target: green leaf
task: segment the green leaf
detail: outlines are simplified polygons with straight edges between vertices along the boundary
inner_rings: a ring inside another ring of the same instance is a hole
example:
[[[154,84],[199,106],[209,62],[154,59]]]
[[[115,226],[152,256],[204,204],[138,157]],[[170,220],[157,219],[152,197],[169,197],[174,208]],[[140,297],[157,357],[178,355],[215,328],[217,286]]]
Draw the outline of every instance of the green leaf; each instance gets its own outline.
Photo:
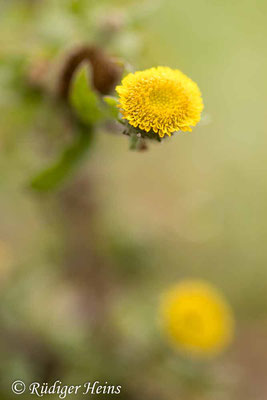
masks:
[[[33,178],[30,184],[31,188],[35,190],[40,192],[49,191],[58,187],[77,167],[87,153],[92,141],[92,131],[84,130],[84,126],[77,136],[76,140],[70,146],[65,149],[57,161],[52,165],[38,174],[37,176]]]
[[[117,98],[116,98],[112,96],[104,96],[103,99],[106,104],[108,107],[108,113],[109,115],[117,120],[120,120],[120,114],[118,106],[118,102]]]
[[[70,103],[79,119],[84,123],[88,125],[92,125],[104,117],[100,100],[96,92],[92,88],[90,82],[90,71],[88,63],[83,63],[77,70],[72,80],[69,99]]]

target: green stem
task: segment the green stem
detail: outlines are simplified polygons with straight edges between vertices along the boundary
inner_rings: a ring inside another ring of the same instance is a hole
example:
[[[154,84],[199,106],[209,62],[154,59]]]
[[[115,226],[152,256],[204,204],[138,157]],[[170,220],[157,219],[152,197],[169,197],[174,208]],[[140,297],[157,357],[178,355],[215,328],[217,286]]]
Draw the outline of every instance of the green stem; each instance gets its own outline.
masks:
[[[137,150],[139,139],[136,135],[132,135],[130,138],[130,150]]]

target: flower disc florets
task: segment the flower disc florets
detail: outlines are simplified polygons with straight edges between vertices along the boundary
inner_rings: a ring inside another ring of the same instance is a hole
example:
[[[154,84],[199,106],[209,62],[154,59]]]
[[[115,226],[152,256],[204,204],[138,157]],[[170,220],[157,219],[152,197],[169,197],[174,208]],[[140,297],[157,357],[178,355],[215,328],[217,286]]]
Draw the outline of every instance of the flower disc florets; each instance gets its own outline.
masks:
[[[199,121],[203,108],[203,104],[200,91],[196,83],[178,70],[174,70],[168,67],[159,67],[131,73],[124,78],[121,85],[117,86],[116,90],[119,96],[119,107],[124,118],[134,127],[146,132],[152,131],[162,137],[169,135],[176,131],[191,131],[191,127],[196,125]]]

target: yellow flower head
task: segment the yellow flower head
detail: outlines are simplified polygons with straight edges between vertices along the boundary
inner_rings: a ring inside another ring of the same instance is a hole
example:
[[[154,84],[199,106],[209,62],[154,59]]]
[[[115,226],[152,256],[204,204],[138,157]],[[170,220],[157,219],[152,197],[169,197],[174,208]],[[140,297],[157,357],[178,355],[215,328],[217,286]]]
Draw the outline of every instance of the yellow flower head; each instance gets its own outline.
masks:
[[[195,355],[214,355],[224,350],[231,341],[233,337],[234,324],[231,310],[223,297],[219,294],[215,288],[204,282],[198,281],[185,281],[169,289],[163,297],[161,307],[161,316],[163,320],[163,327],[172,343],[179,349]]]
[[[142,71],[131,73],[122,80],[121,86],[117,86],[116,90],[119,95],[119,106],[124,119],[128,120],[129,124],[146,132],[152,131],[162,137],[169,135],[178,130],[187,131],[191,131],[191,126],[195,126],[199,122],[201,113],[203,109],[203,104],[200,91],[196,83],[178,70],[174,70],[168,67],[158,67]]]

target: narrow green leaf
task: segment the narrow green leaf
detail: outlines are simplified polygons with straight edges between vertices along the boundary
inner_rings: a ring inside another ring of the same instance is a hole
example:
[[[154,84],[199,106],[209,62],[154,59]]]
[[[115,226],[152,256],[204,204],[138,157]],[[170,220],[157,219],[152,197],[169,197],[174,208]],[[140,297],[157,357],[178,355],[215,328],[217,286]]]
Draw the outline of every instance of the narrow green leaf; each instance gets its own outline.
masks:
[[[98,121],[103,118],[103,114],[100,100],[96,92],[92,88],[90,82],[90,71],[88,63],[83,63],[78,69],[74,75],[71,85],[70,92],[70,103],[79,119],[84,123],[88,125],[92,125]]]
[[[33,178],[30,184],[31,188],[37,191],[43,192],[52,190],[56,188],[72,173],[82,160],[87,153],[92,141],[92,132],[87,130],[86,131],[82,130],[77,136],[77,139],[70,146],[65,149],[58,160],[52,165],[38,174],[37,176]]]

